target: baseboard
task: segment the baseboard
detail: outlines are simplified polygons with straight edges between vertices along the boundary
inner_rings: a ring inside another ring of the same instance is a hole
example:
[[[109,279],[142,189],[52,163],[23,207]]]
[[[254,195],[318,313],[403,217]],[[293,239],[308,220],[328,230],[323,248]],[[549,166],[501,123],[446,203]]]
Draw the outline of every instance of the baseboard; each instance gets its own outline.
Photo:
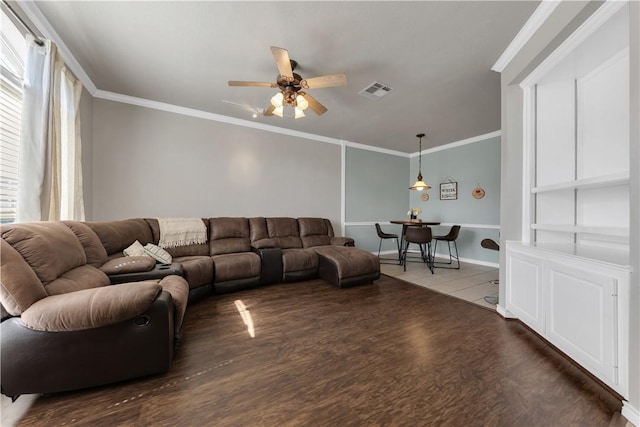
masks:
[[[499,263],[497,263],[460,257],[462,258],[459,259],[463,262],[491,267],[495,268],[499,268]],[[380,255],[386,255],[397,254],[397,250],[387,250],[382,252],[381,250]],[[437,253],[436,256],[444,258],[449,258],[449,253],[441,254],[443,253]],[[377,255],[377,251],[372,251],[371,254]]]
[[[623,404],[621,412],[624,417],[631,423],[636,426],[640,427],[640,411],[632,406],[626,401],[623,400]]]
[[[517,319],[517,316],[515,315],[499,304],[497,305],[496,306],[496,310],[503,318],[510,319]]]

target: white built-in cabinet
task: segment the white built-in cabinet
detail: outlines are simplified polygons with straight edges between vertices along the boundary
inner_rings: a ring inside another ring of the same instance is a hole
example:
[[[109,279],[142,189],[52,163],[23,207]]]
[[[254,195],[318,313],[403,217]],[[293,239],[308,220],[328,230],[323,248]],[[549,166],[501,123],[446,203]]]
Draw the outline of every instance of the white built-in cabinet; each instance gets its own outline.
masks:
[[[629,202],[629,56],[628,3],[608,2],[598,11],[523,82],[525,109],[525,148],[523,242],[507,242],[506,289],[505,308],[623,396],[628,396],[629,287],[630,283],[629,250],[630,207]]]

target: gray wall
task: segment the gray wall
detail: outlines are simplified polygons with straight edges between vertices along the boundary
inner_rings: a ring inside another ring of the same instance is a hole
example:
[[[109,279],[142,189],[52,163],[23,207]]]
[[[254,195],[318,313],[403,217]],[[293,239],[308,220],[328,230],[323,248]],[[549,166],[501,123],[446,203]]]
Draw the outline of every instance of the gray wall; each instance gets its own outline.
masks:
[[[395,155],[351,147],[347,146],[345,156],[345,190],[346,194],[345,213],[346,224],[345,235],[354,238],[358,247],[373,252],[378,250],[379,241],[373,224],[387,222],[392,219],[404,219],[408,208],[409,192],[406,182],[407,171],[409,166],[409,158]],[[388,224],[381,227],[387,232],[399,234],[402,227]],[[383,242],[382,251],[396,250],[395,242],[387,240]]]
[[[428,191],[429,201],[421,201],[421,192],[410,192],[410,207],[423,209],[419,219],[440,221],[444,224],[458,224],[462,226],[457,244],[460,256],[465,259],[497,264],[499,260],[498,252],[481,248],[480,243],[483,238],[490,238],[497,241],[499,237],[500,215],[500,164],[501,148],[500,137],[495,137],[437,151],[429,150],[422,155],[422,172],[424,179],[432,188]],[[453,181],[458,183],[458,198],[454,200],[440,200],[440,184]],[[412,158],[409,179],[411,185],[415,181],[418,173],[418,156]],[[485,190],[485,198],[477,199],[472,196],[472,191],[478,186]],[[432,227],[434,234],[445,234],[450,230],[450,225]],[[443,254],[439,245],[438,252]],[[444,246],[444,253],[449,253]]]
[[[339,234],[341,203],[341,146],[243,127],[99,99],[95,99],[93,114],[93,220],[103,220],[136,217],[181,216],[292,216],[317,216],[329,218]]]

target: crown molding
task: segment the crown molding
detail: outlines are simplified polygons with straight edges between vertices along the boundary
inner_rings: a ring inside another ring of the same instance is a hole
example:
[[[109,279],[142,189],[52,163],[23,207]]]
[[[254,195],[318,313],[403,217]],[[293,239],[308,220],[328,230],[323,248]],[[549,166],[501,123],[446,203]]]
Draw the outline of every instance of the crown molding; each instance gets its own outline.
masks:
[[[46,38],[53,41],[56,45],[60,54],[67,66],[82,83],[84,87],[88,90],[91,95],[95,96],[98,89],[85,71],[58,34],[42,13],[33,0],[23,0],[16,3],[29,19],[37,28],[42,34]]]
[[[450,143],[432,148],[422,150],[421,154],[428,154],[469,144],[479,142],[485,141],[502,135],[502,130],[496,131],[481,135]],[[416,157],[421,153],[419,152],[415,152],[410,155],[411,158]]]
[[[94,96],[97,98],[168,112],[212,121],[221,122],[276,133],[338,145],[342,145],[343,141],[337,139],[299,131],[284,128],[231,117],[196,109],[130,96],[102,90],[97,90]]]
[[[409,158],[411,154],[407,153],[398,151],[364,144],[346,141],[345,142],[345,146],[364,150],[377,152],[396,156],[401,157]]]
[[[492,67],[491,70],[501,73],[526,44],[533,35],[542,25],[561,2],[557,0],[543,0],[530,17]]]

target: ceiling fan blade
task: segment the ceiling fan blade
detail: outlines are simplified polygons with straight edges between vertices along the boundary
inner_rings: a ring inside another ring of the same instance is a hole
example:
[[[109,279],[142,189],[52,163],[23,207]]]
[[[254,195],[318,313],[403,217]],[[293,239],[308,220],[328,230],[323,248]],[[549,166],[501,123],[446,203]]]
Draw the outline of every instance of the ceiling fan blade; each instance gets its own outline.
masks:
[[[276,83],[263,82],[245,81],[228,81],[228,85],[231,86],[235,86],[256,87],[265,87],[274,88],[278,87]]]
[[[324,114],[327,110],[327,108],[310,95],[307,93],[302,93],[305,99],[308,101],[309,107],[313,111],[318,115],[320,115]]]
[[[265,109],[263,114],[266,116],[274,115],[273,114],[273,110],[274,112],[275,108],[273,105],[268,105],[270,106],[266,109]]]
[[[272,53],[281,77],[286,79],[289,81],[293,81],[293,73],[289,56],[288,51],[285,49],[272,46],[271,49]]]
[[[336,74],[323,76],[307,79],[301,81],[301,86],[306,89],[310,89],[323,88],[329,87],[342,86],[347,84],[347,76],[343,73]]]

